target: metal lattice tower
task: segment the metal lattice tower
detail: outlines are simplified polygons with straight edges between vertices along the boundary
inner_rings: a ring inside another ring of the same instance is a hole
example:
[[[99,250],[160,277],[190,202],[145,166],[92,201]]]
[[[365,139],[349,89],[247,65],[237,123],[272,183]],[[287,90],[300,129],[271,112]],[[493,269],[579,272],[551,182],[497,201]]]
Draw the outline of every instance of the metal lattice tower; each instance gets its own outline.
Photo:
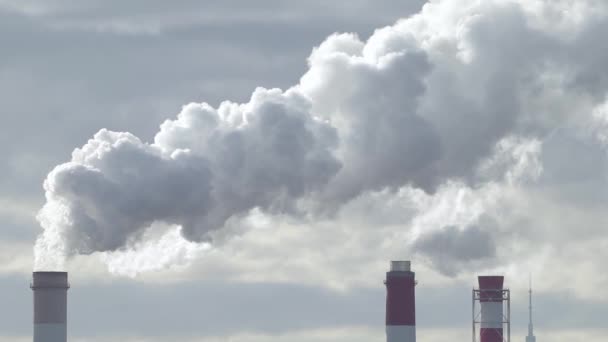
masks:
[[[503,288],[504,277],[500,276],[479,276],[479,289],[473,289],[472,294],[472,342],[510,342],[510,290]]]
[[[532,309],[532,290],[531,279],[530,277],[529,294],[529,319],[528,330],[528,334],[525,341],[528,342],[536,342],[536,338],[533,331]]]

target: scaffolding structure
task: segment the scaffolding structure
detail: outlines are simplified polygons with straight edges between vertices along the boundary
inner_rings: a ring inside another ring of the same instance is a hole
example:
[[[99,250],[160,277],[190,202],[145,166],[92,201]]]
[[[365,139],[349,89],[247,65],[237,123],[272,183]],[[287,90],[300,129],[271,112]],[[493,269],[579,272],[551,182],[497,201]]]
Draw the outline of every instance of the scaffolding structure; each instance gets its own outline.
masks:
[[[499,322],[502,326],[502,332],[501,341],[506,342],[511,342],[510,330],[511,326],[510,311],[510,289],[473,289],[472,294],[472,342],[480,342],[484,340],[480,337],[479,341],[477,338],[478,330],[481,335],[481,329],[478,329],[478,326],[481,327],[482,323],[497,323],[495,322],[486,322],[482,321],[481,308],[481,292],[483,292],[483,298],[487,301],[502,302],[503,311],[501,316],[502,320]]]

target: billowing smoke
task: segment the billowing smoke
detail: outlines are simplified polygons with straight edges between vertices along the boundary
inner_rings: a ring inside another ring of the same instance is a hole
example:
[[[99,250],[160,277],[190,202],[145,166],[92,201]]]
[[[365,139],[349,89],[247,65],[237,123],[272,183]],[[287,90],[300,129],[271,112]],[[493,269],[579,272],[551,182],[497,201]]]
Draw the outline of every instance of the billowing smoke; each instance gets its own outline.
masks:
[[[296,212],[296,200],[311,193],[319,192],[339,170],[341,165],[332,152],[338,142],[335,129],[325,122],[310,115],[310,102],[298,92],[258,89],[246,105],[224,103],[216,110],[205,104],[191,104],[184,107],[177,120],[164,122],[153,144],[146,144],[131,134],[101,130],[83,147],[74,151],[71,162],[56,167],[45,182],[47,202],[38,216],[46,230],[37,243],[37,251],[60,251],[65,255],[116,250],[137,239],[155,222],[181,225],[184,237],[196,242],[208,240],[208,232],[222,227],[229,217],[246,213],[254,207],[271,212]],[[49,255],[37,254],[46,261]]]
[[[509,136],[544,137],[556,127],[580,114],[550,104],[568,94],[573,101],[592,106],[602,101],[608,78],[607,68],[597,68],[608,59],[604,50],[579,56],[578,51],[597,50],[586,38],[590,33],[605,30],[601,21],[580,22],[553,15],[567,3],[560,1],[430,1],[419,14],[375,32],[366,42],[353,34],[333,34],[311,53],[308,70],[297,84],[286,90],[257,88],[247,104],[224,102],[216,109],[205,103],[185,105],[175,120],[163,122],[153,142],[144,142],[132,134],[101,130],[82,147],[73,152],[71,161],[56,167],[44,182],[47,200],[38,217],[44,229],[36,244],[36,268],[57,268],[64,256],[119,250],[139,241],[155,222],[181,226],[181,235],[193,242],[210,241],[212,231],[221,230],[229,219],[245,215],[255,208],[267,213],[314,217],[329,214],[363,193],[410,186],[432,193],[447,181],[457,179],[470,184],[491,180],[479,178],[479,166],[492,157],[498,142]],[[473,256],[492,256],[492,239],[482,231],[449,229],[441,236],[427,237],[418,244],[421,251],[430,251],[435,244],[447,244],[449,252],[465,259],[471,256],[458,254],[473,241],[482,246]],[[576,10],[593,11],[590,0]]]
[[[496,253],[494,240],[490,232],[482,230],[476,226],[459,228],[455,226],[449,226],[437,231],[434,231],[424,235],[415,242],[414,246],[414,250],[424,256],[428,257],[437,270],[445,275],[452,276],[456,275],[461,268],[470,268],[471,264],[477,266],[492,259]]]

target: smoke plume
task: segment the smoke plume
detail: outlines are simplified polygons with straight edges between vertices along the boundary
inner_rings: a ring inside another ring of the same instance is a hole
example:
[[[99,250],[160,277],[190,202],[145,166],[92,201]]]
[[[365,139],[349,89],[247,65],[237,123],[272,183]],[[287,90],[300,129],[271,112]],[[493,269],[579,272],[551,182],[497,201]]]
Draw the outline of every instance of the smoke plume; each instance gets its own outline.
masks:
[[[453,226],[449,226],[437,231],[432,232],[423,236],[415,242],[414,249],[417,252],[431,259],[431,263],[442,273],[449,276],[453,276],[457,274],[459,270],[472,264],[486,261],[494,257],[496,253],[494,240],[488,231],[483,231],[477,226],[461,228]]]
[[[228,219],[246,215],[254,208],[268,213],[312,216],[329,214],[361,194],[410,186],[432,193],[448,180],[458,179],[471,184],[492,179],[479,179],[477,169],[486,160],[491,159],[498,143],[508,136],[542,137],[574,115],[567,109],[548,105],[565,94],[592,106],[604,100],[597,89],[605,89],[608,68],[596,69],[607,60],[605,50],[578,56],[580,49],[597,49],[587,41],[588,31],[604,31],[606,26],[593,20],[583,23],[551,15],[562,2],[536,1],[533,6],[526,1],[441,1],[428,2],[419,14],[378,30],[366,41],[353,34],[333,34],[313,50],[308,60],[309,68],[297,84],[286,90],[257,88],[247,103],[224,102],[216,108],[202,102],[185,105],[175,119],[164,122],[152,142],[146,142],[131,134],[102,129],[83,146],[75,150],[70,161],[55,168],[43,183],[47,200],[38,217],[44,230],[36,242],[36,268],[60,268],[63,258],[73,255],[124,249],[142,239],[149,227],[156,223],[180,226],[182,235],[191,242],[210,242],[212,232],[223,228]],[[492,256],[492,239],[476,230],[460,231],[450,228],[445,236],[429,237],[418,243],[423,252],[438,243],[447,244],[456,255],[472,241],[490,246],[479,253]],[[579,11],[593,10],[581,5]]]

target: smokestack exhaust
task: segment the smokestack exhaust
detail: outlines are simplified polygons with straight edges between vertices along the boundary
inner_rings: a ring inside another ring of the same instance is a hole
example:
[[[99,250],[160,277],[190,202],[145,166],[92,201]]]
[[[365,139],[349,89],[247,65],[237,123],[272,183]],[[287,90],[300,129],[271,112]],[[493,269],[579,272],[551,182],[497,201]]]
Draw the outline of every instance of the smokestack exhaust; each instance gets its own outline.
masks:
[[[34,329],[33,342],[67,342],[67,291],[69,287],[67,272],[33,272],[33,280],[30,287],[33,291]]]
[[[411,271],[410,261],[391,261],[391,267],[390,271],[386,273],[386,279],[385,284],[387,289],[386,306],[386,328],[387,342],[416,342],[415,317],[415,273]]]

